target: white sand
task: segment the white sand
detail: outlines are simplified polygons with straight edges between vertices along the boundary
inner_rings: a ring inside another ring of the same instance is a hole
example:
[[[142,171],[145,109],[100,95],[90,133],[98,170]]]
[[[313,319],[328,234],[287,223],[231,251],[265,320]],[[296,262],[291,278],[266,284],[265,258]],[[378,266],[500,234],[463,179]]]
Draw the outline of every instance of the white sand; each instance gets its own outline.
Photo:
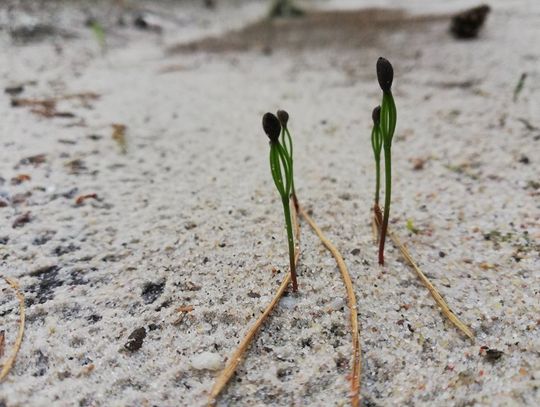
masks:
[[[30,193],[25,202],[0,208],[0,274],[18,278],[28,302],[26,333],[15,367],[0,388],[0,406],[203,406],[216,373],[268,302],[288,267],[282,211],[269,171],[267,142],[259,122],[264,111],[287,108],[295,144],[296,184],[300,200],[343,254],[357,289],[363,353],[362,393],[365,406],[402,405],[539,405],[540,374],[540,191],[538,187],[540,164],[540,3],[492,1],[493,11],[478,41],[456,41],[447,34],[447,19],[356,32],[343,25],[353,45],[338,41],[320,47],[291,25],[282,26],[307,47],[294,52],[287,41],[264,55],[265,45],[248,38],[249,51],[229,51],[226,39],[220,53],[168,53],[169,46],[249,23],[265,13],[265,3],[236,3],[210,12],[193,3],[160,16],[165,32],[161,35],[134,30],[127,12],[125,29],[114,25],[115,9],[105,5],[92,10],[99,16],[108,15],[107,51],[103,56],[95,39],[84,26],[82,8],[59,10],[64,26],[79,35],[74,39],[51,38],[22,46],[12,44],[4,29],[0,73],[4,86],[35,80],[19,97],[38,98],[92,91],[102,96],[85,107],[75,100],[59,102],[58,110],[72,112],[77,118],[42,118],[25,107],[13,108],[6,93],[0,106],[2,141],[0,151],[0,198],[8,202],[17,194]],[[223,406],[285,405],[320,406],[348,405],[350,338],[345,291],[333,259],[304,224],[299,276],[300,293],[286,297],[257,337],[237,375],[218,402]],[[478,342],[471,344],[443,319],[433,300],[389,243],[386,268],[378,268],[369,221],[374,179],[370,135],[371,110],[381,98],[373,66],[381,54],[394,62],[398,126],[394,146],[393,227],[458,315],[475,330]],[[4,282],[0,283],[0,330],[6,330],[6,353],[15,339],[18,315],[16,298]],[[112,122],[127,125],[127,154],[112,139]],[[144,326],[146,334],[138,351],[125,350],[129,334]],[[425,13],[443,12],[477,4],[461,0],[438,8],[429,2]],[[479,353],[482,345],[505,352],[493,363]],[[46,162],[37,166],[19,164],[21,158],[46,153]],[[511,97],[522,72],[529,74],[516,103]],[[31,222],[12,229],[13,220],[29,210]],[[98,195],[77,207],[74,199],[90,192]],[[411,236],[404,225],[409,218],[421,233]],[[12,186],[10,179],[24,173],[32,179]],[[178,306],[194,307],[179,323]],[[422,14],[422,1],[409,6],[416,15]],[[413,170],[416,159],[426,160],[423,170]]]

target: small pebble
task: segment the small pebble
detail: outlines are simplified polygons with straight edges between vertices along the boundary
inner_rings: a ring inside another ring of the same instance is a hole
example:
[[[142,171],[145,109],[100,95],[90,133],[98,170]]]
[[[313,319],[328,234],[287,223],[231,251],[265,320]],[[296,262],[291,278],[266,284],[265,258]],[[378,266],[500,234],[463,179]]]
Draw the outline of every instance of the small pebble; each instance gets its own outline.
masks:
[[[211,371],[219,370],[222,366],[222,359],[220,355],[216,353],[208,352],[203,352],[193,356],[191,362],[192,367],[197,370],[213,370]]]
[[[126,343],[124,344],[124,348],[132,352],[139,350],[142,347],[143,341],[146,336],[146,331],[144,327],[143,327],[136,329],[130,334]]]

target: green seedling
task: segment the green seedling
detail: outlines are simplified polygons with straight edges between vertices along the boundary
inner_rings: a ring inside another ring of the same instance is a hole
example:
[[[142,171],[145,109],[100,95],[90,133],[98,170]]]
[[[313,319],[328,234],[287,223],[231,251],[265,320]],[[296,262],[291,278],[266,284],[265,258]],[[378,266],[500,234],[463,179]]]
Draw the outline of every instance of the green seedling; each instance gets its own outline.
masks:
[[[305,13],[303,9],[295,5],[293,0],[275,0],[271,6],[268,14],[270,19],[277,18],[283,18],[300,17],[304,15]]]
[[[288,242],[291,277],[294,293],[298,290],[296,274],[293,232],[290,205],[290,196],[292,188],[292,159],[288,152],[280,142],[280,135],[282,131],[282,127],[279,119],[273,113],[266,113],[263,117],[262,124],[265,132],[270,140],[270,166],[273,179],[276,187],[281,197],[283,206]],[[292,151],[292,142],[291,142],[289,151]]]
[[[412,219],[407,219],[406,223],[406,227],[408,231],[414,234],[418,234],[419,232],[419,231],[414,225],[414,223]]]
[[[382,223],[382,213],[380,207],[379,201],[380,193],[380,161],[383,141],[382,136],[380,129],[380,113],[382,107],[378,106],[372,111],[373,127],[371,135],[371,140],[375,163],[376,175],[376,180],[374,200],[374,211],[375,221],[378,226]]]
[[[518,97],[521,92],[523,89],[525,81],[527,77],[527,73],[522,73],[514,90],[513,97],[513,101],[516,102],[517,102]]]
[[[379,264],[384,266],[384,251],[390,213],[392,178],[391,153],[392,141],[395,131],[397,116],[396,108],[393,96],[391,90],[393,79],[393,68],[389,61],[384,58],[379,58],[376,66],[378,82],[383,92],[380,115],[380,131],[384,150],[385,170],[385,197],[384,214],[379,236]]]
[[[104,53],[106,48],[106,38],[105,31],[102,25],[96,20],[92,20],[90,23],[90,27],[97,42],[98,43],[102,53]]]

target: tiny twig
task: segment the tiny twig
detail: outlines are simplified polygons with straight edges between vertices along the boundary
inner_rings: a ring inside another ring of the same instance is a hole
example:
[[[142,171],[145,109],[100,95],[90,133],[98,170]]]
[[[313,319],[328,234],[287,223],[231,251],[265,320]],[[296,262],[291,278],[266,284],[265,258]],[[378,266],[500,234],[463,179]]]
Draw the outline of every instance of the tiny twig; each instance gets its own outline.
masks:
[[[424,285],[426,287],[446,318],[451,322],[462,332],[474,342],[475,338],[474,334],[471,329],[458,318],[450,308],[442,296],[436,288],[422,271],[413,259],[408,250],[401,242],[397,236],[392,231],[388,230],[388,235],[390,238],[398,248],[408,263],[416,273],[418,277]]]
[[[299,204],[298,206],[300,215],[306,220],[317,235],[323,244],[331,253],[335,259],[341,274],[346,288],[348,305],[350,310],[350,318],[352,341],[353,348],[352,365],[351,390],[351,406],[358,407],[360,402],[360,387],[361,365],[361,352],[359,336],[359,329],[356,299],[352,282],[348,270],[340,253],[336,247],[326,238],[321,230],[314,221]]]
[[[8,277],[4,277],[5,281],[15,290],[16,295],[19,302],[19,310],[20,314],[18,335],[14,344],[13,347],[12,353],[4,364],[0,372],[0,383],[4,380],[13,366],[15,362],[18,353],[21,346],[24,334],[25,320],[25,301],[24,296],[20,290],[19,284],[13,279]]]

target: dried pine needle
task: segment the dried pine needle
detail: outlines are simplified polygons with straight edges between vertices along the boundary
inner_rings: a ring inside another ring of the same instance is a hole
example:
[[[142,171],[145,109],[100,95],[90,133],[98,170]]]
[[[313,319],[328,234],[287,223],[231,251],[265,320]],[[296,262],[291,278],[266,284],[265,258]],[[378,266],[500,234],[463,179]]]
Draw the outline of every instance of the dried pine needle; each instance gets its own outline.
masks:
[[[20,290],[19,284],[13,279],[8,277],[4,277],[5,281],[12,287],[16,294],[17,298],[19,302],[19,310],[20,314],[18,335],[15,342],[13,346],[11,354],[5,363],[4,363],[0,372],[0,382],[2,382],[6,377],[14,364],[23,339],[25,323],[25,303],[24,296]]]
[[[299,214],[306,220],[317,235],[323,244],[331,253],[335,259],[343,279],[346,288],[348,305],[350,310],[350,320],[352,336],[353,352],[352,360],[351,393],[351,406],[356,407],[360,406],[360,387],[361,365],[361,351],[359,337],[359,328],[357,312],[357,305],[353,285],[348,270],[340,253],[334,245],[327,239],[314,221],[299,204],[298,206]]]
[[[462,332],[474,342],[475,338],[474,334],[470,328],[466,325],[455,315],[439,292],[419,267],[413,259],[408,250],[400,241],[396,234],[389,230],[388,235],[390,238],[398,248],[408,263],[410,265],[429,292],[441,310],[444,316],[458,328]]]

